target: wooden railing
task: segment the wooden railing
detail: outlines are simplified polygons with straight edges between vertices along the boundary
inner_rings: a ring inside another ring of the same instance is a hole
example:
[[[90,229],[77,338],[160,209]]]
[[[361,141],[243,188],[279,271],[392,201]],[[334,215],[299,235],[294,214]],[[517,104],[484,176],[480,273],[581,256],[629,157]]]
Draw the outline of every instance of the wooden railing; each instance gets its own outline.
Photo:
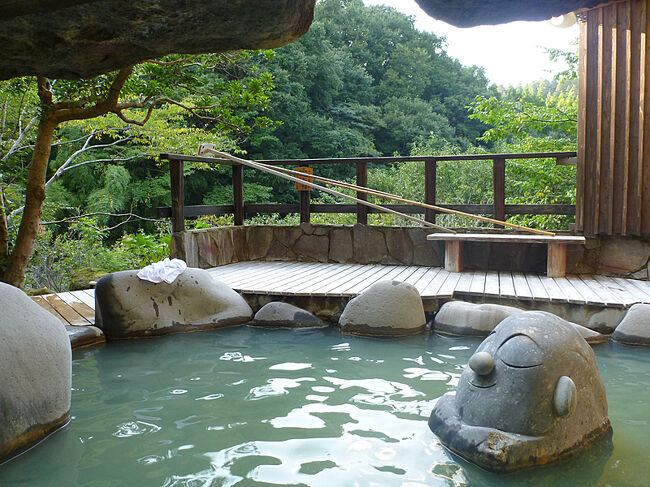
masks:
[[[538,215],[575,215],[575,204],[525,204],[505,205],[505,161],[515,159],[552,158],[560,165],[575,164],[576,152],[541,152],[536,153],[488,154],[430,156],[371,157],[273,160],[257,161],[272,165],[292,165],[306,167],[324,164],[356,164],[356,185],[366,187],[368,179],[368,164],[409,162],[416,161],[424,162],[425,192],[425,203],[475,214],[491,214],[493,218],[503,221],[507,215],[527,214]],[[172,207],[158,208],[158,217],[171,217],[173,232],[185,231],[184,219],[205,215],[215,215],[234,214],[234,225],[243,225],[246,215],[262,213],[299,213],[301,222],[310,222],[310,213],[356,213],[358,223],[367,224],[367,214],[379,211],[360,204],[311,204],[309,191],[300,191],[300,202],[293,204],[244,204],[243,191],[243,166],[228,160],[208,157],[173,154],[163,154],[161,158],[169,160],[172,201]],[[494,204],[467,204],[449,205],[436,203],[436,171],[438,162],[471,161],[477,160],[492,161]],[[183,166],[185,161],[228,165],[232,166],[233,205],[198,205],[184,206]],[[406,204],[387,204],[381,206],[409,214],[424,214],[427,221],[435,223],[437,211]],[[363,193],[357,192],[356,197],[365,201],[368,197]]]

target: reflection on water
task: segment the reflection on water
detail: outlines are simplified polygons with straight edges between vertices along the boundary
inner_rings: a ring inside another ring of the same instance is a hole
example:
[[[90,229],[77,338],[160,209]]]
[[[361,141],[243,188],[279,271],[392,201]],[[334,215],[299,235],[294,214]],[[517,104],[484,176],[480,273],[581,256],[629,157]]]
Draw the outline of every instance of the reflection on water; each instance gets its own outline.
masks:
[[[486,473],[445,450],[429,430],[426,421],[437,398],[456,387],[461,371],[480,340],[420,336],[391,341],[340,336],[336,329],[300,330],[275,330],[242,328],[121,343],[74,352],[72,422],[45,442],[0,467],[0,486],[120,487],[125,486],[204,487],[274,485],[343,486],[466,486],[470,487],[647,486],[650,461],[650,354],[648,350],[612,344],[595,348],[607,389],[614,435],[583,454],[553,466],[505,475]]]

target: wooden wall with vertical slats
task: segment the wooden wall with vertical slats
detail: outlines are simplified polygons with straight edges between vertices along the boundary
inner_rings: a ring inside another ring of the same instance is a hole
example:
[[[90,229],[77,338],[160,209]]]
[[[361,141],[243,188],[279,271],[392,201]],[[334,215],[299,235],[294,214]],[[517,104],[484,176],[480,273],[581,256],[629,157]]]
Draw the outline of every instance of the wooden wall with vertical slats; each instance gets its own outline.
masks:
[[[584,11],[580,23],[578,154],[577,208],[576,215],[577,229],[587,236],[609,235],[650,236],[650,59],[645,55],[649,45],[646,33],[650,30],[650,0],[627,0]]]

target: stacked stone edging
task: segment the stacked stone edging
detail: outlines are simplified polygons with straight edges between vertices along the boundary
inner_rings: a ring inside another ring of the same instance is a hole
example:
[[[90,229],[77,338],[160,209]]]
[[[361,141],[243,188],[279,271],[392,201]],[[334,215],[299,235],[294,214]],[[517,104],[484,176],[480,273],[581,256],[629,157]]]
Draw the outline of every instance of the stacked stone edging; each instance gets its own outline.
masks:
[[[271,225],[220,227],[175,233],[172,239],[172,256],[183,259],[192,267],[208,268],[237,262],[259,260],[375,264],[442,266],[443,243],[427,242],[426,235],[435,231],[422,227],[395,227],[368,225],[319,225],[304,223],[298,226],[275,226]],[[650,268],[650,238],[608,236],[597,239],[589,239],[586,246],[570,246],[567,252],[567,263],[570,273],[594,273],[648,280]],[[495,263],[507,267],[510,263],[519,270],[542,271],[545,267],[546,246],[541,244],[530,244],[525,249],[519,244],[491,244],[468,242],[466,247],[468,255],[467,268],[480,268],[494,267]]]
[[[190,267],[209,268],[244,261],[285,261],[401,265],[442,266],[442,260],[434,245],[426,240],[426,235],[434,230],[418,227],[397,227],[354,225],[316,225],[304,223],[298,226],[244,226],[203,229],[175,234],[172,239],[171,256],[184,259]]]

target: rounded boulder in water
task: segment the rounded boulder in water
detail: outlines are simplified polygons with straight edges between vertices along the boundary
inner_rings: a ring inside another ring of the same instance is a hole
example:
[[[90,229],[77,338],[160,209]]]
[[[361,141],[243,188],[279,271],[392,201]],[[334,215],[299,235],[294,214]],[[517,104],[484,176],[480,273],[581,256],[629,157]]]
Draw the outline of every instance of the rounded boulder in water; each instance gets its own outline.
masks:
[[[349,302],[345,308],[339,320],[340,330],[346,333],[370,336],[404,336],[418,333],[423,330],[426,322],[422,300],[416,288],[412,284],[396,281],[381,281],[374,284]]]
[[[64,325],[56,318],[33,301],[22,290],[0,282],[0,370],[0,462],[12,457],[41,440],[68,422],[70,415],[71,393],[71,347]]]
[[[313,327],[321,327],[326,326],[325,323],[312,313],[300,308],[284,302],[271,302],[263,306],[255,315],[252,323],[259,326],[278,327],[300,328]]]
[[[191,331],[237,325],[250,321],[253,316],[252,309],[238,293],[224,283],[213,279],[205,269],[188,268],[171,283],[164,282],[154,283],[138,278],[138,271],[121,271],[103,276],[97,283],[95,291],[96,307],[96,324],[104,333],[108,339],[161,335],[176,332]]]
[[[508,471],[549,463],[587,449],[597,438],[605,436],[611,431],[605,389],[600,376],[594,352],[572,324],[552,314],[539,311],[517,313],[502,321],[479,346],[462,374],[455,394],[448,393],[438,400],[429,418],[429,427],[449,449],[484,468],[496,471]]]
[[[634,345],[641,345],[650,346],[650,305],[641,303],[632,305],[620,323],[614,331],[613,338],[619,342]]]

